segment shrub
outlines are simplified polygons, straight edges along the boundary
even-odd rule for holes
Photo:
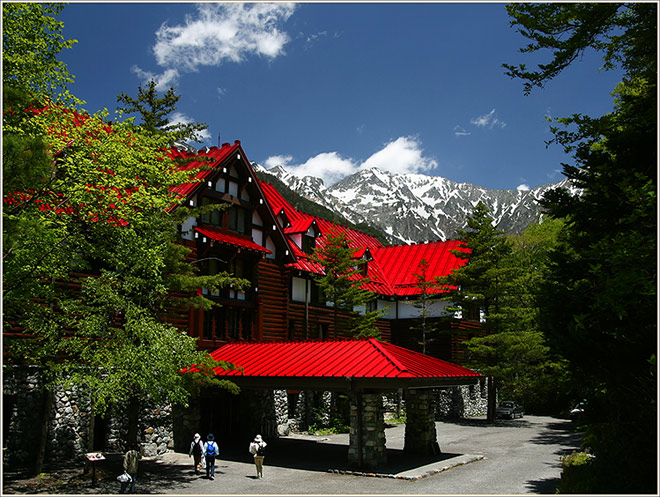
[[[593,464],[594,458],[591,454],[582,451],[580,452],[574,452],[561,458],[562,468],[561,481],[558,489],[558,493],[577,493],[581,494],[594,493],[597,484]]]

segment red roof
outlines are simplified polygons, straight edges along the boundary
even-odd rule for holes
[[[221,366],[214,369],[216,375],[228,377],[242,377],[353,378],[449,378],[481,377],[481,375],[469,369],[432,357],[372,338],[366,339],[344,339],[300,341],[242,342],[229,343],[213,351],[211,355],[215,360],[229,362],[242,369],[225,370]]]
[[[429,264],[427,274],[428,281],[432,281],[435,277],[446,276],[467,262],[453,254],[450,250],[459,249],[459,241],[435,242],[420,244],[385,247],[374,237],[361,232],[297,210],[287,202],[274,186],[266,182],[260,181],[260,185],[267,201],[276,215],[283,213],[291,226],[284,229],[286,235],[305,231],[315,220],[321,235],[316,238],[316,247],[324,247],[329,234],[338,232],[345,234],[350,247],[356,248],[355,257],[360,259],[368,250],[372,257],[368,264],[368,276],[372,281],[363,287],[377,294],[404,297],[418,295],[421,291],[415,286],[416,280],[414,274],[418,272],[419,263],[424,258]],[[297,262],[287,265],[290,268],[318,274],[323,272],[322,267],[311,262],[308,255],[299,248],[291,239],[289,243]]]
[[[213,228],[203,228],[195,227],[194,229],[201,234],[219,242],[244,248],[260,252],[271,253],[270,250],[248,239],[217,230]]]
[[[237,151],[240,147],[240,142],[236,141],[234,145],[226,143],[220,148],[215,147],[192,154],[174,149],[170,151],[170,156],[174,158],[178,157],[190,159],[193,157],[200,157],[202,160],[191,160],[184,165],[180,170],[191,171],[191,179],[193,178],[197,181],[192,181],[172,188],[172,191],[178,194],[183,198],[188,197],[203,180],[214,173],[214,168],[220,163]]]
[[[395,289],[395,295],[404,296],[419,294],[419,289],[415,286],[418,280],[414,275],[419,272],[419,265],[422,260],[428,261],[427,278],[431,282],[433,277],[449,275],[453,270],[465,264],[465,260],[458,257],[450,251],[455,250],[468,251],[461,247],[461,242],[457,240],[443,242],[438,242],[377,248],[372,251],[372,255],[378,262],[385,276]]]

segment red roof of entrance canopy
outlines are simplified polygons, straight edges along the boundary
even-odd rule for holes
[[[220,367],[214,369],[216,375],[226,377],[233,380],[239,377],[337,378],[410,379],[439,378],[477,378],[482,376],[470,369],[372,338],[366,339],[342,339],[298,341],[242,342],[229,343],[212,352],[211,356],[216,360],[229,362],[243,369],[226,370]]]

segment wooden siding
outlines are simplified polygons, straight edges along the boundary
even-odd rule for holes
[[[272,259],[262,259],[258,265],[258,299],[257,314],[258,330],[256,339],[264,340],[287,339],[288,321],[288,308],[287,304],[289,299],[288,279],[284,273],[283,268],[279,266]]]

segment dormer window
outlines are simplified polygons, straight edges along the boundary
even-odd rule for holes
[[[302,249],[305,253],[310,254],[312,254],[316,245],[316,241],[315,237],[311,236],[305,234],[305,235],[302,236]]]

